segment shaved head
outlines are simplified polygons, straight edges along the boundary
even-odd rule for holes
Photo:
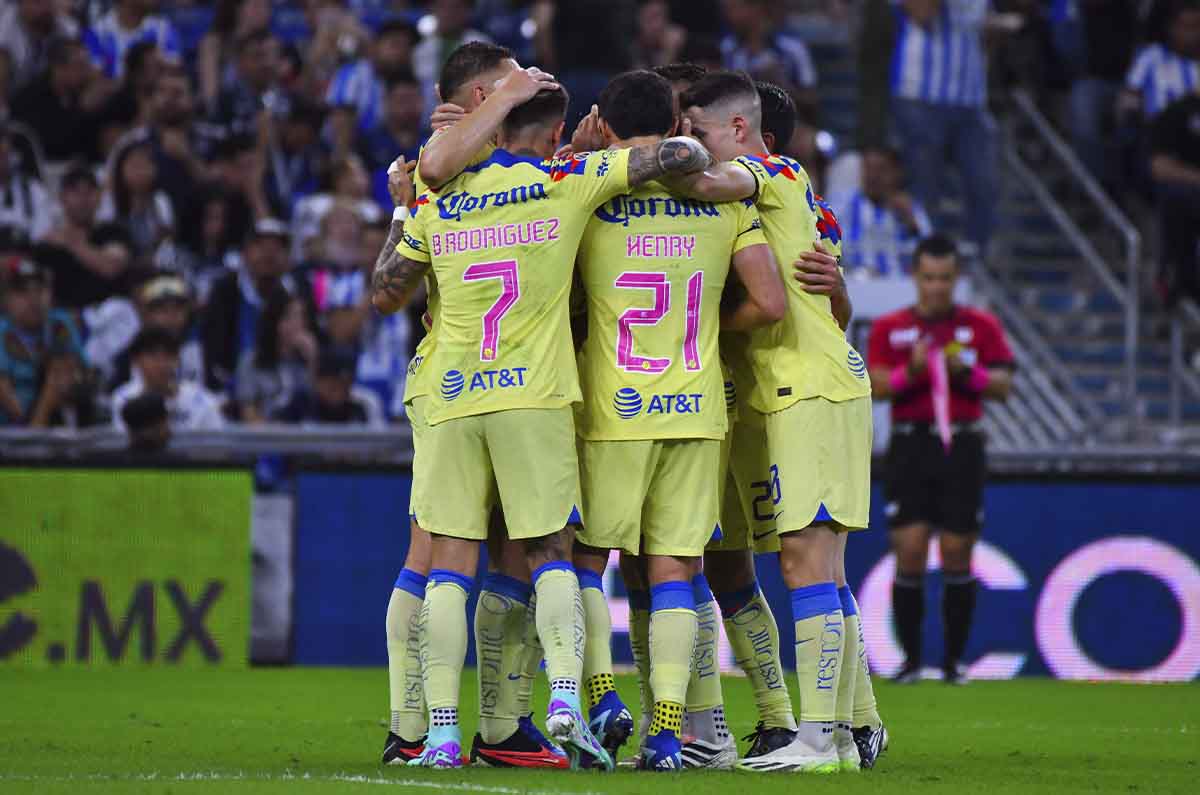
[[[762,104],[754,82],[743,72],[719,71],[709,73],[680,95],[680,108],[691,124],[692,135],[703,144],[720,160],[730,160],[742,154],[763,154],[767,148],[762,139]]]

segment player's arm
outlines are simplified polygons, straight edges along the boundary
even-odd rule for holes
[[[680,176],[697,173],[714,165],[715,161],[707,149],[695,139],[683,136],[677,136],[652,144],[647,144],[634,147],[630,150],[628,169],[628,183],[631,188],[649,181],[668,176]]]
[[[746,331],[775,323],[783,317],[786,311],[786,299],[785,288],[778,270],[778,266],[769,246],[764,243],[741,248],[733,255],[732,265],[746,292],[745,297],[732,309],[721,313],[721,330],[736,331]]]
[[[802,252],[797,261],[793,263],[795,279],[800,282],[806,293],[829,296],[831,303],[831,311],[840,328],[845,332],[852,317],[852,306],[838,259],[827,251],[824,245],[818,240],[812,252]]]
[[[477,152],[492,141],[510,110],[535,96],[540,90],[558,88],[553,76],[534,68],[515,70],[498,82],[495,89],[476,110],[463,117],[461,121],[446,128],[438,134],[431,137],[422,151],[418,167],[418,175],[424,183],[435,190],[463,171]]]
[[[745,167],[733,161],[713,163],[694,173],[669,175],[663,181],[670,191],[690,198],[717,203],[756,198],[758,191],[758,183],[753,174]]]
[[[371,301],[376,310],[385,315],[397,312],[407,304],[419,288],[422,278],[430,267],[430,263],[413,260],[401,254],[398,248],[404,234],[404,222],[393,219],[388,237],[377,259],[371,278]]]

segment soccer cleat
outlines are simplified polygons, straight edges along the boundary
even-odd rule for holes
[[[684,766],[681,756],[681,745],[679,737],[672,731],[664,729],[654,735],[647,737],[640,750],[639,769],[659,772],[680,771]]]
[[[943,667],[943,680],[946,684],[955,685],[966,685],[970,681],[967,672],[966,666],[956,662],[948,662]]]
[[[861,757],[850,726],[846,724],[836,724],[834,728],[834,743],[839,762],[839,771],[844,772],[861,772]]]
[[[906,661],[898,673],[892,678],[892,682],[896,684],[915,684],[921,680],[921,670],[920,665]]]
[[[416,741],[407,741],[395,733],[389,732],[380,764],[387,765],[404,765],[410,760],[420,755],[424,748],[424,738]]]
[[[408,766],[428,767],[441,769],[462,767],[464,763],[461,748],[461,732],[458,725],[434,727],[430,729],[423,751],[417,756],[407,762]]]
[[[869,726],[863,726],[853,729],[853,735],[855,743],[858,747],[862,769],[868,769],[873,768],[878,758],[886,750],[888,743],[888,732],[882,724],[877,730]]]
[[[807,732],[802,728],[788,745],[759,756],[744,758],[737,763],[737,768],[744,771],[757,772],[796,772],[825,774],[838,772],[840,767],[839,758],[834,744],[832,726],[813,725]]]
[[[714,769],[727,770],[732,769],[737,760],[737,748],[732,736],[727,736],[725,742],[721,744],[714,744],[696,737],[685,735],[682,739],[681,759],[684,769]]]
[[[620,699],[616,691],[609,691],[589,711],[589,729],[612,758],[616,760],[618,750],[628,739],[633,731],[633,720],[630,712]]]
[[[767,728],[761,720],[753,732],[741,738],[752,743],[744,758],[751,758],[758,757],[787,746],[795,739],[796,731],[783,727],[775,727]]]
[[[480,766],[522,768],[568,768],[569,761],[564,751],[553,744],[539,732],[528,717],[523,717],[518,722],[518,729],[501,743],[485,743],[480,734],[476,733],[472,746],[470,757],[472,763]]]
[[[571,769],[583,769],[589,767],[596,767],[611,771],[614,766],[612,758],[597,740],[588,727],[582,716],[577,694],[566,691],[557,690],[552,692],[547,713],[547,732],[563,749],[567,753]]]

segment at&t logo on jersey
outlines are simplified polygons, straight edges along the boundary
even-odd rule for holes
[[[855,349],[851,348],[847,356],[847,365],[851,373],[860,379],[865,378],[867,371],[866,365],[860,354]]]
[[[446,401],[454,401],[464,390],[468,392],[487,391],[498,389],[520,388],[526,386],[528,367],[523,367],[480,370],[470,374],[469,380],[465,374],[457,370],[449,370],[444,374],[441,385],[441,394]]]
[[[725,402],[727,411],[733,409],[736,405],[737,399],[737,395],[735,383],[731,380],[724,381],[724,390]]]
[[[647,416],[657,414],[688,414],[699,413],[703,395],[699,393],[681,394],[652,394],[647,404],[638,391],[630,387],[624,387],[615,392],[613,404],[615,412],[623,419],[631,419],[643,413]]]

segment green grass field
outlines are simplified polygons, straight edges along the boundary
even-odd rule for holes
[[[1077,684],[1038,680],[978,683],[954,689],[933,681],[909,687],[876,686],[893,745],[874,771],[829,777],[759,776],[744,773],[614,774],[474,769],[446,772],[378,767],[377,760],[385,734],[386,673],[378,669],[259,669],[242,672],[127,670],[4,671],[0,677],[0,793],[343,792],[389,786],[397,791],[491,793],[755,793],[831,792],[994,793],[1132,792],[1152,794],[1198,792],[1200,771],[1200,685],[1160,686]],[[751,730],[755,716],[747,682],[731,678],[725,682],[730,725],[739,735]],[[473,673],[464,682],[464,714],[473,715]],[[618,686],[628,703],[636,704],[636,683],[624,676]]]

